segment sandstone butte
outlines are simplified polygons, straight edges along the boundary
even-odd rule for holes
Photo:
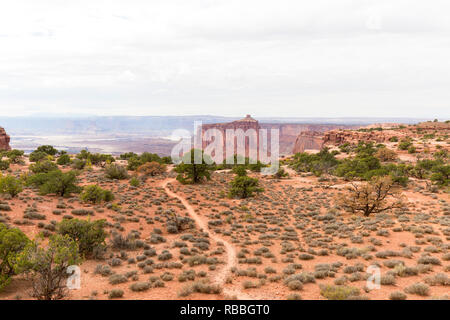
[[[10,136],[6,134],[6,132],[4,128],[0,127],[0,150],[2,151],[7,150],[11,150],[9,143],[10,141]]]

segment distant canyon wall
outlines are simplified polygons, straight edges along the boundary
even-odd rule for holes
[[[337,129],[360,127],[353,125],[321,124],[306,124],[284,123],[261,123],[254,119],[249,114],[245,118],[231,122],[207,124],[202,125],[202,129],[203,135],[209,129],[213,128],[222,132],[224,145],[226,144],[226,130],[229,129],[235,130],[241,128],[244,132],[249,129],[263,129],[267,130],[268,142],[268,150],[270,155],[271,130],[274,129],[279,131],[279,151],[280,155],[288,155],[293,153],[293,151],[299,150],[320,148],[321,144],[321,138],[324,132]],[[205,148],[212,142],[204,141],[203,144],[203,148]],[[246,141],[246,155],[248,155],[248,141]]]

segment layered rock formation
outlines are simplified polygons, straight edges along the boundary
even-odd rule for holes
[[[260,126],[258,121],[254,119],[248,114],[245,118],[231,122],[227,123],[205,124],[201,126],[202,132],[202,137],[208,137],[207,133],[209,129],[215,129],[220,131],[222,135],[223,139],[223,158],[226,159],[238,153],[237,142],[237,138],[234,139],[234,153],[230,155],[226,153],[227,139],[227,130],[236,130],[241,129],[245,134],[246,132],[251,133],[247,130],[254,130],[255,135],[251,138],[249,137],[245,137],[245,157],[255,158],[252,155],[256,154],[257,159],[259,159],[259,132]],[[202,146],[204,151],[212,141],[203,139]],[[250,139],[255,138],[254,142],[256,145],[256,149],[250,147]]]
[[[420,129],[423,130],[438,130],[442,132],[444,131],[446,132],[450,131],[450,123],[448,122],[433,122],[429,121],[427,122],[423,122],[416,125],[415,127]]]
[[[395,136],[399,139],[402,139],[410,134],[409,130],[404,131],[400,130],[374,130],[374,125],[359,130],[337,129],[324,132],[308,131],[310,132],[301,132],[297,138],[292,152],[294,153],[303,152],[308,149],[313,150],[319,150],[325,146],[338,146],[345,143],[356,144],[360,141],[378,143],[385,143],[389,141],[389,139]],[[376,128],[390,128],[391,126],[383,125],[377,125]],[[400,125],[396,125],[392,127],[397,127]]]
[[[326,132],[323,137],[323,141],[324,145],[340,145],[346,143],[355,144],[361,141],[366,142],[381,143],[385,143],[389,141],[389,139],[395,136],[401,138],[404,134],[398,131],[399,130],[367,131],[339,130],[331,130],[333,131]]]
[[[279,129],[279,143],[280,141],[279,149],[280,155],[284,155],[291,154],[294,148],[298,143],[308,145],[313,142],[308,134],[303,135],[306,132],[316,132],[319,134],[330,130],[339,129],[352,128],[357,127],[352,125],[319,124],[302,124],[280,123],[275,124],[271,123],[261,123],[260,126],[263,129],[267,129],[269,134],[271,129]],[[302,142],[302,137],[307,140]]]
[[[322,149],[324,143],[323,139],[324,133],[315,131],[304,131],[299,134],[296,139],[294,146],[292,150],[292,153],[296,153],[303,152],[306,150],[318,150]]]
[[[271,130],[274,129],[278,130],[279,134],[279,151],[280,155],[292,154],[293,149],[298,150],[321,148],[321,144],[318,138],[323,132],[335,129],[349,128],[353,128],[356,126],[348,125],[320,124],[277,123],[260,123],[249,115],[245,118],[235,121],[227,123],[205,124],[202,127],[202,131],[203,135],[208,129],[214,128],[220,130],[224,137],[224,143],[226,142],[225,133],[227,129],[242,129],[244,132],[249,129],[253,129],[258,132],[259,129],[263,129],[267,130],[268,144],[268,155],[270,153]],[[211,142],[203,142],[203,148],[204,148]],[[310,135],[306,132],[315,132]],[[248,141],[246,141],[246,149],[248,146]]]
[[[3,129],[5,128],[0,127],[0,150],[11,150],[9,143],[10,141],[10,136],[5,133],[7,132]]]
[[[332,130],[334,131],[326,132],[323,136],[323,143],[331,145],[340,145],[346,143],[352,143],[360,141],[372,142],[376,142],[381,143],[386,141],[386,137],[383,135],[379,135],[378,132],[361,132],[344,130],[340,131],[336,131]]]

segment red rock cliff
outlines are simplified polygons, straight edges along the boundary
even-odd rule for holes
[[[249,114],[245,118],[228,123],[206,124],[202,125],[202,136],[204,136],[206,131],[210,129],[216,129],[222,132],[223,140],[223,153],[224,159],[231,157],[231,155],[226,154],[226,130],[229,129],[238,130],[236,129],[241,129],[245,132],[250,129],[255,130],[256,136],[256,142],[257,150],[250,150],[250,143],[249,138],[245,138],[245,156],[248,157],[253,154],[256,153],[258,159],[259,151],[259,134],[258,134],[260,127],[259,122],[251,117]],[[234,148],[234,154],[237,154],[237,140],[235,137]],[[203,141],[203,149],[205,149],[211,142]]]
[[[241,129],[245,131],[249,129],[253,129],[257,131],[261,129],[267,130],[268,143],[267,147],[270,155],[271,129],[277,129],[279,133],[279,151],[280,155],[290,154],[293,152],[301,152],[307,149],[320,149],[323,143],[321,142],[320,138],[323,134],[323,132],[335,129],[353,128],[358,126],[351,125],[319,124],[280,123],[260,123],[249,115],[246,118],[228,123],[206,124],[202,126],[203,133],[209,129],[214,128],[220,130],[224,137],[224,143],[225,141],[225,133],[226,129]],[[203,149],[210,143],[204,142],[203,141]],[[246,150],[249,144],[246,141]]]
[[[309,140],[311,136],[303,135],[305,131],[306,132],[318,132],[316,133],[325,132],[331,130],[343,128],[352,128],[356,126],[346,125],[324,124],[302,124],[280,123],[276,124],[270,123],[261,123],[260,125],[262,129],[267,129],[270,137],[270,129],[279,129],[279,138],[280,146],[279,144],[280,154],[283,155],[292,154],[293,149],[299,148],[295,146],[298,144],[296,143],[308,145],[308,143],[313,143]],[[302,142],[302,138],[306,139],[307,141]]]
[[[5,130],[3,129],[5,128],[0,127],[0,150],[11,150],[11,149],[9,145],[10,139],[9,135],[7,135]]]
[[[398,131],[393,131],[385,130],[381,131],[373,130],[360,131],[348,129],[335,129],[325,132],[309,131],[301,132],[297,138],[292,152],[294,153],[303,152],[308,149],[315,150],[319,150],[326,146],[338,146],[347,143],[356,144],[360,141],[379,143],[383,143],[388,142],[391,137],[396,136],[402,137],[404,134]]]
[[[325,135],[321,132],[313,131],[306,131],[302,132],[298,135],[293,148],[292,153],[296,153],[303,152],[309,149],[318,150],[322,149],[324,143],[323,139],[323,135]]]
[[[323,139],[324,145],[340,145],[346,143],[352,143],[354,144],[360,141],[378,143],[383,143],[388,142],[391,137],[396,136],[402,136],[402,134],[397,131],[365,131],[343,130],[332,130],[324,134]]]

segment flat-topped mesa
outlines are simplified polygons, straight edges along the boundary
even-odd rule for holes
[[[0,127],[0,150],[2,151],[7,150],[11,150],[11,148],[9,144],[10,140],[10,136],[6,134],[6,132],[4,128]]]
[[[256,130],[260,128],[259,123],[258,121],[253,118],[249,115],[246,115],[246,117],[242,119],[226,123],[224,123],[202,124],[202,130],[205,131],[209,129],[217,129],[225,133],[226,128],[227,129],[243,129],[244,131],[248,129],[254,129]]]
[[[245,122],[254,123],[258,123],[258,121],[253,118],[252,118],[250,114],[247,114],[245,118],[239,120],[233,121],[236,122],[242,123]]]
[[[232,155],[226,155],[226,130],[231,129],[233,130],[242,129],[244,133],[251,129],[255,130],[256,138],[256,150],[250,148],[250,140],[247,136],[245,139],[245,156],[250,158],[252,154],[256,154],[258,160],[259,156],[259,131],[260,127],[259,122],[247,114],[245,118],[227,123],[205,124],[202,125],[202,136],[205,136],[205,132],[210,129],[215,129],[221,132],[223,137],[223,155],[225,159],[234,156]],[[203,149],[205,149],[211,142],[203,140]],[[234,154],[237,154],[237,146],[235,138],[234,150]]]

